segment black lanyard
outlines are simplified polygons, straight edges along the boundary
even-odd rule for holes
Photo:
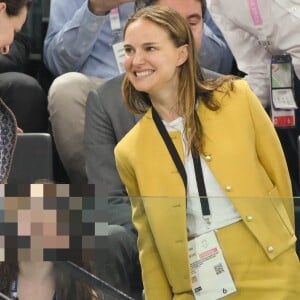
[[[169,152],[183,181],[186,192],[187,192],[187,176],[185,168],[175,147],[167,131],[156,110],[152,107],[152,116],[155,124]],[[196,178],[199,197],[200,199],[201,206],[203,217],[205,218],[210,216],[210,211],[209,204],[207,196],[206,191],[201,165],[201,161],[199,155],[195,158],[193,154],[193,159]]]

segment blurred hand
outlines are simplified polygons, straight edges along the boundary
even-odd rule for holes
[[[134,2],[134,0],[88,0],[88,6],[91,12],[97,15],[103,15],[107,13],[112,9],[117,7],[122,4],[132,2]]]
[[[23,133],[23,130],[21,128],[17,127],[17,134],[22,133]]]

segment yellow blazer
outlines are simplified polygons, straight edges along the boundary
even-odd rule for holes
[[[235,80],[233,92],[225,93],[225,86],[213,95],[222,107],[216,111],[211,111],[201,103],[197,111],[203,127],[204,146],[202,155],[206,160],[211,170],[239,213],[244,223],[260,245],[263,252],[271,261],[288,249],[293,247],[296,239],[294,233],[294,217],[291,187],[288,171],[281,146],[269,117],[254,94],[244,80]],[[185,190],[182,180],[170,155],[153,121],[150,109],[130,132],[122,139],[115,149],[116,164],[121,178],[132,198],[133,222],[139,232],[138,243],[143,276],[143,281],[147,299],[155,300],[176,299],[194,299],[191,293],[191,282],[188,257]],[[170,135],[182,160],[184,156],[180,132],[171,132]]]

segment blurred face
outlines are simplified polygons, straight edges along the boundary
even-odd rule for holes
[[[22,8],[18,16],[8,16],[6,10],[6,4],[2,2],[0,4],[0,53],[3,54],[7,54],[9,51],[9,45],[13,42],[14,36],[16,32],[20,31],[26,19],[27,15],[27,8],[25,7]]]
[[[125,64],[126,74],[136,90],[148,93],[151,96],[163,93],[169,94],[169,91],[177,91],[179,66],[186,60],[187,54],[187,45],[176,47],[166,31],[153,22],[143,19],[139,19],[128,26],[126,31],[124,40],[125,56]]]
[[[195,42],[196,49],[200,49],[202,36],[203,26],[202,10],[200,2],[196,0],[159,0],[154,4],[156,4],[169,7],[177,11],[182,17],[186,19],[187,23],[189,24],[193,34]]]
[[[63,234],[61,231],[63,223],[58,220],[56,209],[52,209],[44,208],[43,189],[43,184],[33,184],[31,187],[31,197],[5,197],[2,205],[4,209],[4,223],[17,223],[17,231],[16,236],[19,238],[24,237],[30,239],[30,245],[26,247],[18,247],[18,260],[32,260],[39,261],[43,260],[43,253],[44,249],[69,249],[69,234]]]

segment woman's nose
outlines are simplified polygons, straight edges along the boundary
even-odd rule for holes
[[[134,65],[138,65],[144,63],[145,59],[144,54],[142,52],[138,51],[137,51],[134,56],[132,62]]]
[[[0,53],[4,55],[8,54],[9,52],[9,45],[5,46],[4,46],[0,48]]]

